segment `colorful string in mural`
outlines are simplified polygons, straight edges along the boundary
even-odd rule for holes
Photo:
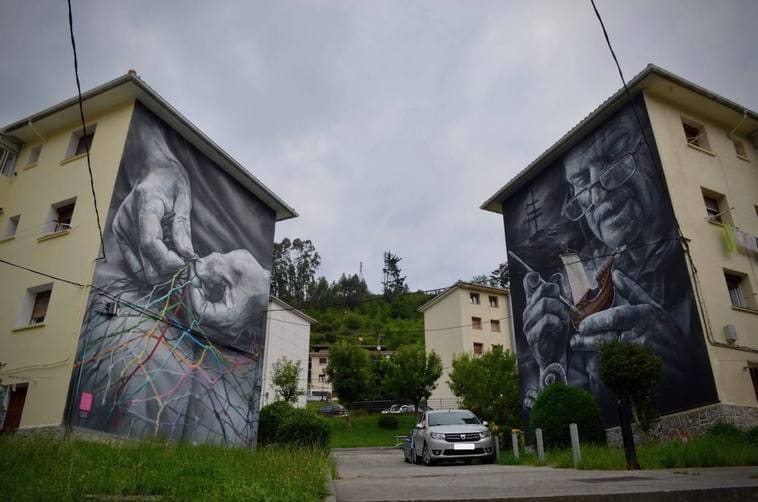
[[[203,319],[193,309],[188,297],[192,287],[193,265],[189,264],[177,272],[169,281],[155,285],[148,293],[142,293],[126,279],[115,280],[95,291],[81,337],[74,384],[73,422],[82,426],[134,437],[156,437],[206,443],[250,443],[253,435],[253,405],[259,355],[252,350],[247,353],[221,346],[203,333]]]

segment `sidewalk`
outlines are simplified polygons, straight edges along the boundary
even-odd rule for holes
[[[478,501],[525,500],[558,502],[569,501],[630,501],[634,500],[657,501],[734,501],[749,500],[758,502],[758,467],[711,468],[629,471],[594,471],[537,467],[489,465],[443,465],[431,467],[411,465],[403,462],[401,451],[389,449],[336,449],[335,454],[339,476],[334,482],[337,500],[360,502],[395,500]]]

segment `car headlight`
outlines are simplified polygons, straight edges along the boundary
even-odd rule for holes
[[[442,433],[431,432],[431,437],[432,439],[443,440],[445,439],[445,435]]]
[[[487,430],[479,433],[481,438],[486,438],[491,436],[491,431]]]

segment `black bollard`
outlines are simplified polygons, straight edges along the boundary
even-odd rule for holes
[[[632,428],[631,412],[628,403],[623,399],[617,400],[617,406],[619,417],[623,443],[628,470],[639,470],[640,468],[637,458]]]

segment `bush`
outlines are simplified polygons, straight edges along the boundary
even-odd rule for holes
[[[276,436],[276,441],[281,444],[291,444],[299,446],[324,448],[328,447],[331,434],[331,428],[326,420],[307,410],[303,409],[293,409],[290,413],[286,414],[283,421],[278,430]]]
[[[729,441],[743,441],[747,438],[747,434],[743,431],[735,426],[727,423],[717,423],[707,431],[706,435],[716,438]]]
[[[574,423],[578,426],[580,441],[584,443],[604,444],[606,440],[604,428],[599,409],[593,395],[586,391],[560,383],[556,383],[549,386],[539,394],[532,408],[530,418],[530,429],[533,435],[535,428],[542,428],[544,444],[550,447],[564,447],[570,445],[569,423]]]
[[[350,412],[353,417],[361,417],[368,416],[369,414],[368,410],[358,408],[360,409],[351,410]]]
[[[397,430],[399,426],[398,421],[394,416],[390,415],[381,415],[378,419],[377,424],[379,428],[386,430]]]
[[[758,447],[758,426],[755,426],[747,430],[746,435],[749,443],[754,446]]]
[[[284,401],[275,401],[275,402],[265,406],[260,410],[259,423],[258,442],[261,444],[270,444],[276,441],[278,431],[285,419],[294,409],[290,404]]]

